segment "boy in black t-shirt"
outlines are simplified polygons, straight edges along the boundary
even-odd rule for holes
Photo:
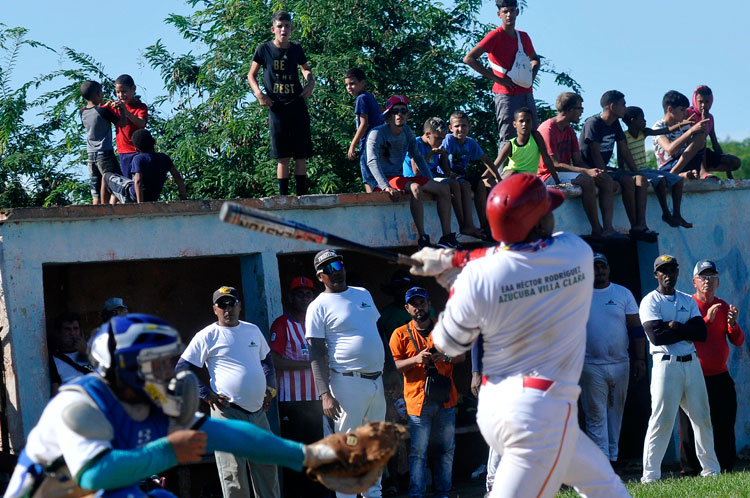
[[[271,157],[277,159],[277,175],[280,195],[289,195],[289,163],[292,156],[295,160],[294,164],[297,195],[305,195],[307,191],[306,163],[308,158],[312,156],[310,121],[305,99],[311,95],[315,84],[314,77],[307,63],[307,59],[300,44],[289,40],[289,36],[293,30],[290,13],[278,10],[273,16],[271,30],[274,35],[274,39],[258,46],[253,57],[253,61],[248,76],[249,83],[260,105],[268,107],[271,142]],[[258,73],[261,67],[264,71],[263,80],[266,93],[261,92],[257,79]],[[303,88],[299,78],[298,65],[306,82]]]
[[[122,203],[130,203],[157,202],[167,178],[167,172],[171,174],[178,187],[180,199],[187,200],[186,189],[183,178],[168,155],[155,152],[155,140],[147,129],[139,129],[133,133],[131,138],[138,153],[133,158],[130,171],[131,178],[116,174],[108,173],[104,174],[104,181],[109,191]]]

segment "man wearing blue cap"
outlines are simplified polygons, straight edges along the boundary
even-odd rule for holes
[[[431,334],[435,321],[429,317],[430,303],[427,291],[421,287],[413,287],[405,293],[405,308],[412,319],[409,323],[394,330],[390,340],[390,346],[398,371],[404,375],[404,398],[406,402],[411,443],[409,458],[409,469],[410,475],[409,498],[423,498],[427,482],[426,464],[428,444],[432,439],[436,456],[432,473],[434,497],[448,497],[452,486],[451,480],[455,437],[455,406],[459,397],[452,379],[453,363],[463,361],[464,355],[452,358],[434,349]],[[442,382],[443,388],[436,386]]]
[[[706,384],[712,426],[714,433],[714,447],[722,471],[731,471],[737,459],[735,437],[735,426],[737,407],[736,393],[733,380],[729,373],[727,363],[730,351],[727,341],[740,348],[744,342],[744,334],[737,322],[738,308],[717,297],[715,293],[719,285],[719,275],[715,262],[708,260],[701,260],[695,265],[693,273],[693,284],[696,291],[692,296],[698,307],[708,330],[706,342],[695,342],[696,350]],[[680,409],[680,461],[683,475],[696,474],[700,467],[694,448],[694,434],[687,415]]]

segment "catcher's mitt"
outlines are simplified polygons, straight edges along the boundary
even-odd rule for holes
[[[312,445],[316,446],[321,445],[333,449],[338,460],[307,469],[307,475],[333,490],[348,494],[355,494],[363,492],[373,485],[381,474],[384,467],[390,458],[395,452],[401,439],[406,438],[407,432],[404,426],[387,422],[377,422],[364,425],[349,433],[332,434]]]

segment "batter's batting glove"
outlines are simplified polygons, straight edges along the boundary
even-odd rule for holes
[[[411,255],[412,258],[421,262],[422,266],[413,266],[409,269],[411,274],[419,276],[437,276],[450,269],[453,269],[453,257],[455,250],[441,248],[441,249],[426,247]]]

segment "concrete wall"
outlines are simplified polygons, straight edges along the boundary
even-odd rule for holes
[[[282,312],[282,293],[278,254],[304,253],[320,249],[314,244],[257,233],[219,222],[217,214],[222,201],[187,201],[175,203],[107,206],[74,206],[58,208],[8,210],[0,214],[0,320],[7,402],[6,412],[12,450],[20,449],[48,399],[45,331],[49,318],[44,299],[58,291],[45,287],[43,265],[72,265],[122,262],[123,266],[148,259],[152,269],[161,260],[188,264],[193,261],[204,270],[187,275],[186,281],[206,273],[206,258],[238,257],[246,314],[267,330],[268,322]],[[659,252],[671,252],[683,265],[678,288],[691,293],[691,267],[698,258],[716,259],[722,273],[720,295],[740,307],[740,326],[747,327],[749,246],[750,240],[743,215],[750,207],[750,181],[693,184],[687,187],[682,216],[696,224],[692,230],[672,229],[662,222],[655,197],[649,197],[649,226],[661,232],[658,244],[637,244],[633,257],[639,259],[643,294],[655,287],[650,265]],[[416,239],[406,199],[394,202],[385,194],[345,194],[337,196],[316,196],[244,200],[247,205],[274,210],[283,216],[374,247],[414,246]],[[571,198],[556,213],[558,228],[584,235],[590,231],[574,190],[565,192]],[[750,387],[737,383],[740,410],[737,427],[739,449],[750,442],[750,405],[747,401]],[[736,379],[743,379],[749,371],[745,347],[732,349],[731,372]],[[426,209],[426,228],[435,238],[440,234],[433,202]],[[165,294],[152,293],[165,309],[173,309],[166,300],[175,292],[162,282]],[[116,294],[105,282],[95,295],[97,308],[105,298]],[[620,200],[616,198],[616,226],[624,230],[627,224]],[[153,274],[140,275],[144,286],[154,286]],[[374,265],[378,280],[382,281],[382,271]],[[359,271],[367,278],[367,268]]]

